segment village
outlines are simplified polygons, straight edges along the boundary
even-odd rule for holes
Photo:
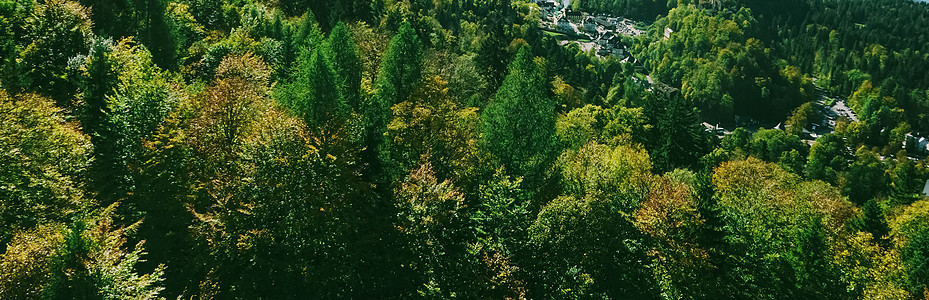
[[[643,34],[642,25],[623,17],[618,17],[603,13],[594,14],[570,9],[570,0],[534,0],[541,12],[540,28],[559,39],[561,46],[576,42],[582,51],[587,52],[594,50],[596,57],[606,57],[611,55],[625,62],[638,63],[622,40],[623,37],[635,37]],[[842,119],[857,121],[855,113],[846,105],[845,101],[828,95],[824,90],[817,88],[817,97],[815,106],[821,119],[813,121],[808,128],[802,128],[801,139],[808,144],[812,144],[819,137],[827,133],[834,132],[837,120]],[[753,132],[765,127],[769,128],[784,129],[783,122],[775,124],[737,115],[732,124],[725,124],[702,122],[706,130],[720,137],[731,134],[735,127],[741,127]],[[678,89],[654,80],[646,73],[644,77],[648,83],[649,91],[669,96],[676,93]],[[914,144],[916,152],[920,154],[929,153],[929,139],[908,134],[907,141]],[[721,1],[713,0],[700,0],[701,6],[706,9],[717,10],[723,9]],[[674,31],[669,28],[665,28],[664,35],[667,40]]]
[[[635,37],[645,32],[637,27],[634,21],[621,17],[616,17],[606,14],[589,14],[585,12],[571,10],[568,6],[568,1],[561,2],[554,0],[536,0],[535,3],[539,6],[542,15],[539,26],[544,30],[561,38],[560,43],[564,45],[577,42],[584,52],[595,50],[596,57],[603,57],[611,55],[624,60],[635,60],[630,56],[627,46],[622,41],[623,36]]]

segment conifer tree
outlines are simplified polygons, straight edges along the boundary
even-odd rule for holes
[[[295,99],[294,108],[310,127],[322,127],[344,118],[346,109],[342,96],[337,87],[334,75],[325,56],[317,48],[305,55],[309,57],[300,66],[302,76],[298,80],[298,84],[302,85],[306,93]]]
[[[360,110],[359,104],[360,98],[361,66],[361,62],[358,54],[358,50],[354,40],[346,25],[340,22],[336,26],[330,34],[326,48],[326,55],[333,71],[336,76],[336,80],[340,93],[349,107],[356,110]]]
[[[421,80],[421,68],[423,57],[423,46],[415,31],[408,22],[404,22],[399,29],[397,34],[393,37],[382,61],[377,81],[377,92],[375,101],[379,111],[386,115],[389,111],[389,107],[404,100],[410,95]]]
[[[527,181],[537,180],[546,165],[553,159],[555,124],[555,103],[546,93],[546,86],[541,73],[540,66],[533,60],[528,47],[523,47],[519,51],[515,59],[509,66],[509,73],[497,93],[494,101],[488,105],[482,116],[481,128],[482,138],[482,147],[499,161],[512,176],[526,176]]]
[[[382,176],[384,162],[389,156],[385,147],[383,135],[391,116],[390,107],[408,98],[421,81],[421,68],[423,57],[423,46],[415,31],[408,22],[404,22],[399,29],[397,34],[393,37],[381,63],[376,85],[376,93],[371,101],[366,107],[364,115],[366,131],[365,142],[367,149],[362,155],[362,159],[368,166],[367,176],[373,178]]]

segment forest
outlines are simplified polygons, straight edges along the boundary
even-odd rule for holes
[[[929,12],[929,3],[901,0],[570,0],[570,9],[633,19],[644,33],[616,40],[629,49],[628,57],[604,55],[546,31],[540,24],[547,12],[533,0],[0,0],[0,299],[929,299]],[[852,117],[826,115],[837,102],[846,103]]]

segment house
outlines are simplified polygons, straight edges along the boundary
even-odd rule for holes
[[[613,36],[610,41],[609,43],[612,47],[611,51],[614,56],[620,57],[624,57],[628,56],[628,51],[627,47],[623,44],[622,39],[620,36]]]
[[[907,134],[903,142],[903,146],[909,151],[911,150],[911,145],[910,144],[912,140],[912,151],[916,153],[929,153],[929,140],[925,137],[918,137],[911,134]]]
[[[599,25],[611,30],[615,28],[615,24],[609,21],[607,17],[602,16],[598,16],[594,18],[593,17],[593,21],[597,23]]]
[[[670,39],[671,34],[674,32],[671,28],[665,28],[664,33],[665,40],[666,39]]]
[[[561,32],[573,34],[575,31],[574,27],[572,26],[568,20],[569,19],[563,17],[563,18],[559,19],[557,26],[557,30],[561,31]]]
[[[596,32],[597,30],[597,23],[592,20],[594,18],[588,18],[584,21],[583,25],[585,30],[589,32]]]
[[[801,138],[814,140],[820,136],[816,134],[817,133],[811,131],[806,128],[802,128],[800,136]]]
[[[706,122],[701,123],[705,128],[707,132],[709,132],[718,136],[724,136],[726,132],[724,128],[720,127],[718,123],[714,125]]]
[[[576,11],[567,10],[565,13],[565,17],[571,22],[576,24],[580,24],[582,22],[586,19],[586,13],[582,12]]]
[[[614,38],[614,34],[611,32],[605,32],[597,41],[598,45],[603,46],[604,46],[612,42],[611,40]]]
[[[655,94],[664,96],[669,97],[679,91],[678,89],[657,81],[653,81],[651,86],[648,90]]]
[[[624,57],[626,53],[626,51],[625,46],[617,46],[613,48],[612,49],[612,54],[615,56],[620,57]]]

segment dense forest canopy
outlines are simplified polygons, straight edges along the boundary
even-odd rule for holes
[[[279,0],[0,0],[0,299],[389,299],[393,298],[528,299],[929,299],[929,196],[924,194],[929,174],[929,4],[905,0],[540,0]]]

